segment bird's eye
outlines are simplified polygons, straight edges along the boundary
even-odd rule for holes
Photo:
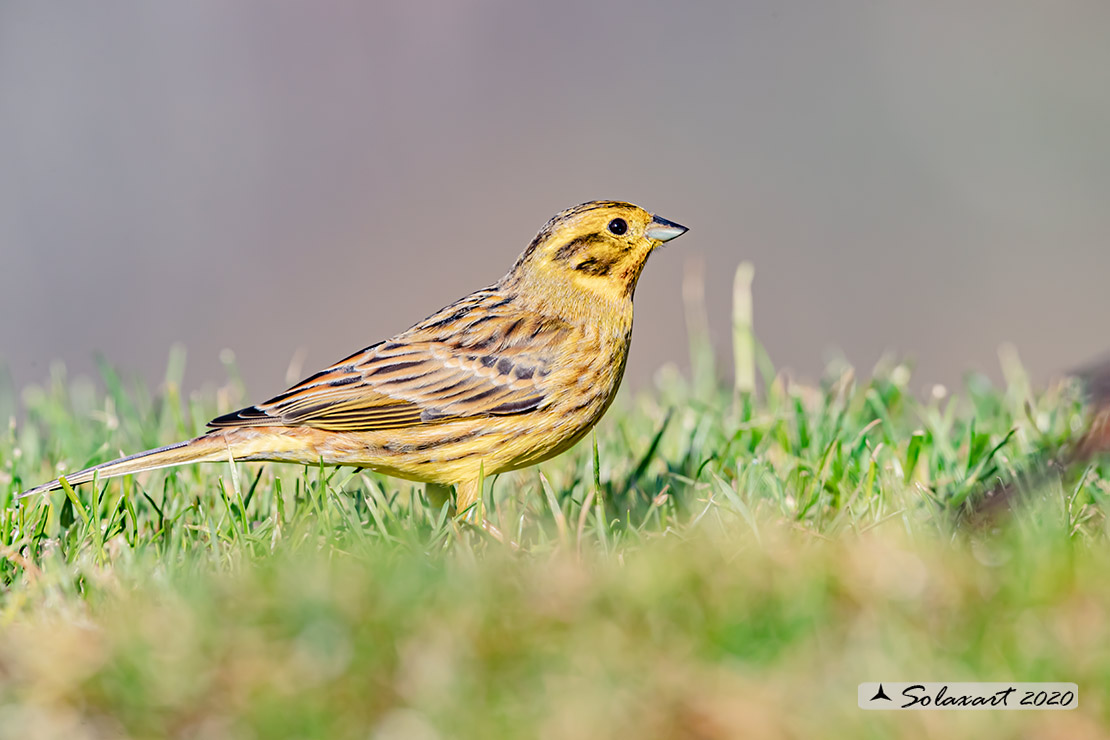
[[[615,218],[608,223],[608,230],[615,235],[622,235],[626,233],[627,229],[627,222],[623,219],[619,218]]]

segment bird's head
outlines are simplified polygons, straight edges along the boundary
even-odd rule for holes
[[[551,299],[572,295],[593,294],[607,301],[627,301],[631,299],[639,276],[648,257],[661,244],[686,232],[687,228],[656,216],[632,204],[613,201],[590,201],[557,214],[540,231],[505,278],[508,282],[528,286],[529,292]]]

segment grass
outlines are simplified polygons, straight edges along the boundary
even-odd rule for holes
[[[0,407],[13,415],[0,446],[0,738],[493,737],[1098,737],[1110,723],[1110,600],[1107,510],[1110,480],[1101,464],[1043,480],[1034,473],[1081,429],[1087,410],[1070,385],[1032,390],[1016,362],[1007,360],[1005,388],[973,375],[961,391],[915,394],[908,366],[890,362],[866,381],[837,365],[816,385],[793,384],[750,353],[738,363],[761,365],[766,384],[756,395],[717,383],[706,343],[694,333],[692,378],[664,368],[649,391],[620,397],[593,437],[553,462],[486,481],[490,517],[521,546],[514,551],[427,505],[419,485],[357,471],[270,465],[202,465],[111,481],[16,504],[13,494],[69,469],[198,434],[207,420],[247,401],[239,381],[182,400],[179,389],[184,356],[176,352],[157,394],[103,366],[99,383],[67,379],[59,368],[44,386],[0,392]],[[1069,712],[864,712],[855,707],[856,684],[874,680],[1072,681],[1080,685],[1080,709]],[[968,509],[999,479],[1025,481],[1018,511],[987,526],[969,524]]]

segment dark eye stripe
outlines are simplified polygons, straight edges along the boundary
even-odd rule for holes
[[[592,257],[584,260],[577,265],[574,269],[596,276],[603,276],[608,275],[613,265],[613,261],[601,261]]]
[[[584,248],[593,244],[600,242],[605,241],[606,237],[599,233],[594,233],[584,236],[578,237],[563,245],[555,252],[555,259],[562,261],[568,259]]]

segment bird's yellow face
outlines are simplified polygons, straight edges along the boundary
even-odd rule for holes
[[[568,288],[588,291],[610,300],[630,300],[639,276],[648,257],[655,248],[687,231],[685,227],[655,216],[632,204],[612,201],[593,201],[569,209],[553,217],[539,233],[514,267],[509,277],[525,278],[533,287],[538,277],[550,288],[564,291]]]

